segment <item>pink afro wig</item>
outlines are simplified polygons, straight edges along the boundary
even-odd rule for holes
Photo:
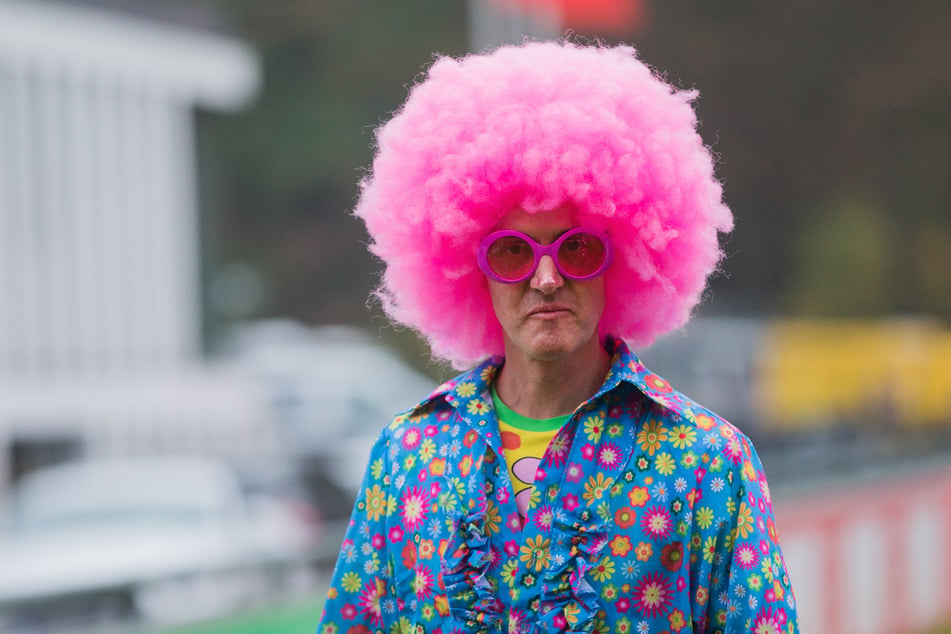
[[[477,265],[477,246],[509,210],[520,208],[536,214],[567,205],[576,211],[579,223],[606,231],[615,247],[615,260],[605,279],[607,302],[600,326],[601,333],[619,336],[637,348],[686,323],[721,255],[717,233],[732,230],[732,215],[722,201],[722,187],[714,176],[713,159],[697,132],[692,92],[679,92],[653,74],[630,47],[580,46],[566,41],[503,47],[489,54],[437,59],[421,82],[413,87],[403,107],[376,132],[377,150],[370,174],[363,180],[355,214],[364,220],[372,241],[370,250],[386,264],[377,294],[386,313],[395,321],[413,328],[427,338],[433,353],[461,368],[503,351],[502,329],[494,315],[486,280]]]

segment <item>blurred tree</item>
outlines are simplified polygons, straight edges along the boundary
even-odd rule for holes
[[[702,92],[697,104],[702,134],[719,155],[718,174],[726,184],[726,198],[737,217],[737,230],[725,241],[727,278],[713,280],[714,311],[874,311],[933,312],[951,319],[946,240],[951,233],[951,180],[947,176],[947,148],[951,146],[951,4],[944,0],[920,0],[914,3],[869,3],[865,0],[771,2],[736,0],[700,4],[686,0],[650,1],[649,19],[634,32],[606,35],[609,41],[627,40],[673,83]],[[363,227],[350,216],[358,180],[369,162],[373,128],[401,103],[408,86],[436,53],[461,54],[468,48],[465,0],[406,0],[399,2],[200,0],[227,12],[263,54],[266,86],[258,105],[246,114],[211,121],[207,135],[218,156],[220,261],[247,261],[261,269],[267,292],[262,314],[287,314],[307,321],[367,323],[366,299],[378,267],[365,252]],[[842,192],[861,192],[862,205],[842,204]]]
[[[812,223],[800,225],[799,234],[794,242],[795,251],[792,268],[789,309],[795,313],[826,316],[880,315],[889,308],[893,255],[892,251],[898,246],[890,241],[891,232],[880,209],[849,197],[829,203],[816,213]]]
[[[945,175],[951,128],[947,105],[951,99],[951,5],[946,0],[894,3],[841,0],[835,3],[813,0],[785,3],[740,0],[700,4],[683,0],[653,1],[651,27],[635,42],[646,60],[667,72],[669,79],[701,90],[698,106],[704,138],[713,144],[721,159],[718,172],[726,184],[726,198],[737,217],[737,228],[726,244],[728,280],[714,280],[713,288],[719,307],[741,307],[760,312],[781,311],[793,287],[801,283],[794,264],[801,260],[794,237],[823,222],[818,216],[844,191],[858,191],[890,218],[890,242],[909,245],[924,222],[945,225],[951,206],[951,180]],[[913,265],[912,248],[891,249],[892,268],[907,271],[903,284],[891,285],[886,308],[898,311],[938,310],[935,285],[925,282]],[[823,304],[820,299],[800,305]]]
[[[228,14],[263,57],[264,85],[260,99],[250,111],[234,116],[206,119],[204,141],[213,148],[218,195],[215,227],[219,266],[226,268],[229,261],[249,263],[260,270],[268,292],[259,313],[293,315],[307,322],[366,322],[369,318],[365,306],[376,267],[364,248],[367,238],[361,223],[349,215],[363,170],[369,164],[374,128],[405,99],[407,86],[436,53],[459,54],[466,51],[465,6],[461,1],[407,0],[399,3],[277,0],[265,3],[248,0],[202,0]]]

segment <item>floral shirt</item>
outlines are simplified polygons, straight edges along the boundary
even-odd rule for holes
[[[444,384],[415,408],[395,418],[375,444],[336,567],[317,634],[381,632],[448,634],[477,632],[658,634],[696,632],[798,633],[795,602],[780,549],[764,470],[748,438],[734,426],[673,390],[665,380],[647,370],[620,340],[608,340],[614,363],[599,392],[578,407],[552,441],[536,473],[535,488],[524,523],[517,510],[490,396],[491,381],[504,360],[496,357]]]

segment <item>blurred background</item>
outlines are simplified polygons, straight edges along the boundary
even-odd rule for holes
[[[434,54],[458,55],[532,37],[627,42],[677,87],[699,90],[700,133],[715,152],[737,228],[724,242],[728,257],[691,326],[638,353],[683,391],[730,419],[754,439],[768,471],[805,633],[936,631],[951,620],[951,184],[951,7],[946,0],[766,3],[741,0],[705,4],[670,0],[407,0],[389,3],[336,0],[0,0],[0,613],[0,632],[310,632],[316,627],[323,591],[370,445],[387,420],[451,374],[412,333],[393,328],[368,298],[382,266],[367,254],[365,230],[349,213],[371,156],[374,128],[392,114]]]

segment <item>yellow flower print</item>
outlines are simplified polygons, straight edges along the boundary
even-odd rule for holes
[[[706,563],[713,563],[717,550],[717,537],[711,536],[705,540],[703,547],[703,558]]]
[[[596,581],[603,582],[610,580],[613,576],[615,571],[615,563],[608,557],[604,557],[591,571],[591,575]]]
[[[754,529],[754,522],[752,512],[744,500],[741,504],[737,516],[736,530],[739,537],[743,539],[748,538]]]
[[[380,518],[386,510],[387,504],[387,497],[385,493],[379,485],[375,485],[371,488],[366,489],[366,495],[365,502],[367,517],[370,521],[375,521]]]
[[[481,399],[476,398],[469,401],[467,405],[467,410],[470,414],[477,415],[485,413],[489,408],[485,401]]]
[[[550,540],[540,535],[533,538],[529,538],[524,546],[520,546],[520,560],[525,563],[530,567],[534,567],[535,572],[539,572],[548,567],[550,560]]]
[[[653,553],[653,546],[649,543],[644,542],[640,542],[635,550],[636,558],[640,561],[648,561],[651,557]]]
[[[462,460],[459,465],[459,470],[462,477],[468,477],[469,473],[472,468],[473,464],[473,459],[469,456],[465,456]]]
[[[696,515],[696,522],[701,529],[707,529],[711,527],[715,517],[713,510],[711,508],[704,506],[697,510]]]
[[[775,579],[774,571],[770,559],[764,558],[761,564],[761,571],[763,575],[767,582],[772,583]]]
[[[351,593],[359,591],[362,585],[362,581],[360,575],[355,572],[351,571],[343,575],[341,580],[341,584],[345,591]]]
[[[515,560],[510,560],[503,565],[501,575],[502,579],[510,588],[514,587],[518,573],[518,564]]]
[[[563,615],[566,621],[570,626],[574,626],[577,622],[580,614],[581,608],[577,603],[570,603],[563,609]]]
[[[437,450],[436,444],[431,438],[427,438],[422,443],[419,450],[419,456],[422,461],[427,464],[435,457]]]
[[[662,443],[668,441],[668,433],[661,421],[652,419],[638,432],[637,440],[642,450],[647,452],[651,457],[659,449]]]
[[[595,443],[599,441],[605,426],[603,417],[595,415],[586,419],[584,423],[584,430],[589,441]]]
[[[661,475],[668,476],[672,474],[676,467],[676,462],[674,459],[669,453],[664,452],[657,455],[655,462],[655,468]]]
[[[455,390],[457,394],[461,397],[466,398],[470,397],[474,395],[476,391],[476,384],[472,382],[462,382],[456,386]]]
[[[613,484],[614,480],[610,477],[605,478],[604,473],[599,473],[595,476],[592,476],[584,486],[585,490],[583,497],[589,505],[595,500],[600,500],[604,494]]]
[[[673,428],[670,433],[670,438],[675,448],[680,449],[684,449],[693,445],[696,440],[697,436],[696,430],[690,426],[686,425],[680,425]]]

